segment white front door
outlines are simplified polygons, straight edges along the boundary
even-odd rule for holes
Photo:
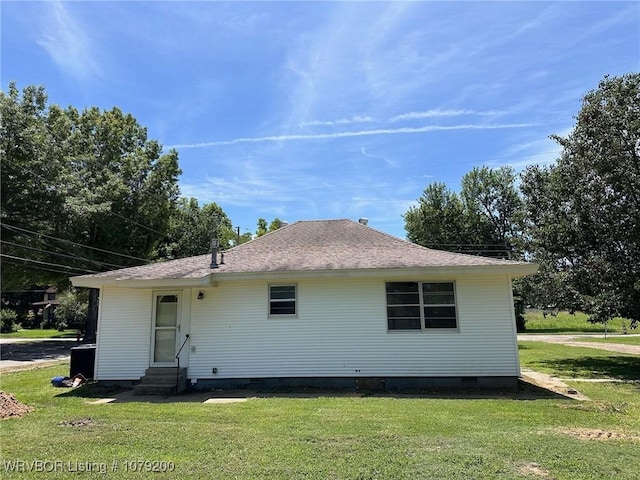
[[[177,344],[179,338],[180,322],[180,295],[177,293],[156,293],[154,297],[153,322],[151,364],[155,366],[174,366],[177,362],[176,358]]]

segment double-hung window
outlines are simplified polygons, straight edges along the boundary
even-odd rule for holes
[[[296,303],[296,285],[269,285],[269,315],[287,315],[292,316],[297,314]]]
[[[386,286],[388,330],[419,330],[437,328],[457,328],[457,320],[454,282],[387,282]]]

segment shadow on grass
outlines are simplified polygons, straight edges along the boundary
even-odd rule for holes
[[[341,398],[347,397],[358,398],[398,398],[461,399],[511,399],[515,400],[566,399],[567,397],[519,379],[517,388],[509,389],[437,387],[394,391],[359,391],[344,389],[297,388],[293,389],[258,389],[250,390],[242,389],[214,390],[208,391],[192,390],[177,394],[152,396],[148,395],[136,396],[131,388],[95,383],[88,384],[72,389],[66,389],[55,397],[62,398],[112,399],[108,403],[157,403],[190,402],[200,403],[210,399],[251,399],[262,398],[303,399],[332,397]]]
[[[70,397],[93,398],[99,398],[112,397],[127,391],[131,389],[125,387],[121,387],[116,385],[105,385],[97,383],[90,383],[74,388],[60,387],[64,391],[55,397]]]
[[[546,360],[538,360],[536,364],[558,371],[562,372],[567,375],[573,375],[577,377],[582,377],[611,378],[623,380],[640,380],[640,357],[626,356],[610,356],[608,357],[591,357],[569,358]]]

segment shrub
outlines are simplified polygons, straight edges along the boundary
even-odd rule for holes
[[[4,309],[0,311],[0,333],[10,333],[18,331],[17,318],[17,313],[13,310],[8,309]]]
[[[55,311],[56,329],[63,330],[66,328],[80,328],[85,325],[88,308],[88,301],[76,292],[74,288],[58,296],[59,304]]]

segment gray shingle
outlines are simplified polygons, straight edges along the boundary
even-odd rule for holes
[[[425,248],[400,239],[350,220],[324,220],[320,221],[299,221],[224,252],[224,264],[213,270],[209,268],[211,258],[209,254],[79,277],[78,278],[101,278],[119,280],[184,279],[202,278],[212,273],[216,275],[247,273],[374,269],[420,268],[437,267],[455,267],[523,265],[524,263],[455,253]]]

